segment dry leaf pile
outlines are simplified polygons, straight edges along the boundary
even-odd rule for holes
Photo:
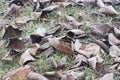
[[[116,5],[120,5],[120,1],[118,0],[11,0],[5,2],[4,5],[7,5],[7,9],[4,14],[4,19],[9,19],[13,20],[16,24],[10,24],[9,22],[1,23],[1,21],[0,20],[0,25],[2,28],[2,37],[6,45],[8,52],[2,59],[4,61],[15,61],[12,57],[11,51],[14,51],[14,54],[19,54],[19,59],[18,63],[20,64],[20,67],[16,69],[12,70],[3,76],[0,80],[22,80],[26,79],[31,80],[87,80],[86,77],[87,77],[86,72],[83,71],[86,67],[91,69],[98,75],[90,79],[92,80],[114,80],[114,76],[119,73],[120,69],[120,47],[119,49],[120,41],[120,37],[119,39],[120,33],[120,19],[116,17],[116,19],[114,23],[110,22],[106,23],[91,23],[87,22],[83,23],[80,22],[75,18],[71,15],[63,14],[59,11],[65,8],[71,6],[78,7],[76,6],[87,7],[88,4],[99,7],[98,11],[92,12],[91,13],[92,15],[105,17],[110,16],[116,16],[120,14],[119,11],[115,10],[114,6]],[[47,56],[51,69],[47,71],[44,73],[39,73],[34,70],[32,63],[36,62],[39,58],[38,56]],[[26,32],[25,28],[27,27],[26,24],[30,23],[38,20],[38,21],[40,25],[36,28],[37,29],[25,37],[22,37],[22,33]],[[51,20],[47,19],[47,15],[54,11],[56,11],[58,16],[58,20],[66,19],[65,20],[69,23],[57,23],[57,21],[53,21],[53,22]],[[21,9],[26,8],[26,6],[33,9],[29,16],[18,16],[22,13],[20,13]],[[53,55],[55,51],[59,51],[60,53],[66,55],[59,60],[56,60]],[[48,29],[41,25],[43,23],[47,22],[55,23],[55,25],[49,29]],[[109,67],[104,64],[106,55],[110,55],[109,56],[106,60],[111,62],[113,66],[109,66]],[[85,38],[91,38],[93,42],[86,43],[82,42],[87,39]],[[71,57],[75,59],[71,62],[70,66],[66,66],[68,65],[68,59]],[[82,29],[81,25],[85,27],[85,29]],[[0,47],[3,47],[1,46],[3,42],[0,42]],[[41,55],[36,53],[41,52]],[[62,32],[65,35],[61,35]],[[82,17],[82,15],[79,16]]]

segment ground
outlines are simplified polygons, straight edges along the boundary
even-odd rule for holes
[[[96,17],[91,15],[91,12],[99,10],[97,6],[94,7],[90,5],[86,5],[88,6],[84,8],[80,6],[76,7],[72,6],[70,6],[61,10],[62,14],[73,15],[77,20],[78,21],[84,23],[84,25],[80,28],[84,30],[85,29],[85,25],[88,23],[92,23],[107,22],[111,22],[112,20],[115,16],[112,17],[108,15],[107,17]],[[5,47],[5,42],[0,49],[0,76],[2,76],[6,73],[13,69],[15,69],[19,67],[20,66],[18,62],[19,60],[19,55],[14,54],[14,51],[13,54],[13,61],[9,61],[11,62],[1,60],[3,57],[8,51]],[[36,66],[34,70],[35,70],[35,72],[43,73],[48,70],[50,69],[49,62],[49,60],[47,56],[43,57],[39,56],[40,52],[37,53],[39,58],[36,62],[32,63],[32,64]],[[53,12],[47,15],[46,14],[47,18],[48,19],[52,21],[50,22],[46,22],[41,24],[41,26],[46,27],[48,30],[51,26],[52,27],[56,24],[53,22],[62,23],[68,23],[64,17],[62,20],[59,20],[59,17],[57,13],[55,12],[57,11],[53,11]],[[27,24],[27,27],[26,27],[24,32],[22,33],[22,37],[25,37],[36,29],[39,25],[39,21],[35,20],[37,21],[33,21]],[[92,80],[92,77],[96,76],[96,74],[92,69],[85,67],[83,71],[86,72],[87,78],[86,80]],[[25,8],[21,9],[20,15],[21,17],[24,16],[29,16],[32,11],[32,8],[26,7],[26,10]],[[64,54],[58,51],[55,51],[53,55],[58,62],[64,55]],[[103,59],[105,60],[104,63],[106,66],[110,66],[112,63],[107,60],[109,56],[107,54],[107,53],[103,55]],[[2,2],[5,0],[0,0],[0,13],[2,13],[5,9],[5,7],[4,7]],[[72,61],[73,59],[74,58],[70,57],[68,59],[68,65],[67,63],[66,67],[70,67],[72,65]],[[81,41],[84,43],[89,43],[93,41],[91,38],[86,38],[88,39]],[[118,6],[114,6],[115,9],[120,12],[120,9],[119,4]],[[6,20],[10,23],[8,24],[13,24],[15,23],[14,20]],[[118,76],[116,72],[115,79],[116,80],[118,80]],[[3,16],[4,15],[0,14],[0,20],[2,20]],[[4,41],[4,40],[0,35],[0,41]],[[82,18],[78,18],[80,14],[82,14]],[[63,35],[63,33],[62,33],[59,35]],[[1,31],[0,29],[0,33],[1,35]],[[120,14],[119,14],[118,16],[120,16]]]

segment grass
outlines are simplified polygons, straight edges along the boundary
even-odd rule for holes
[[[85,24],[88,23],[94,23],[98,22],[96,23],[103,22],[111,22],[114,17],[109,16],[105,17],[96,17],[91,15],[90,12],[95,11],[99,10],[98,9],[98,7],[93,7],[90,5],[86,6],[88,7],[83,8],[79,6],[78,7],[70,6],[66,8],[60,10],[63,15],[63,18],[65,14],[70,15],[71,15],[76,18],[77,21],[82,22]],[[57,13],[55,12],[57,11],[53,11],[53,12],[47,15],[46,14],[46,18],[50,20],[51,22],[47,21],[49,22],[45,22],[41,24],[40,24],[38,20],[34,21],[27,23],[27,24],[24,31],[23,32],[21,36],[22,37],[24,38],[35,30],[36,28],[41,26],[46,28],[48,29],[54,26],[56,22],[57,23],[70,23],[68,22],[67,22],[65,18],[61,19],[63,20],[58,20],[58,16],[59,17]],[[8,51],[5,47],[4,44],[2,48],[0,48],[0,75],[1,76],[2,76],[6,73],[13,69],[15,69],[19,67],[20,66],[18,62],[19,62],[19,56],[20,55],[15,55],[14,53],[13,57],[14,57],[13,61],[10,62],[4,61],[1,60],[3,57]],[[39,54],[39,58],[37,61],[32,64],[36,67],[34,67],[34,71],[41,73],[45,73],[44,72],[49,70],[51,69],[48,56],[41,57]],[[96,76],[96,73],[91,69],[86,67],[83,71],[87,73],[86,76],[87,74],[86,80],[91,80],[93,76]],[[21,9],[20,17],[25,16],[31,17],[30,16],[31,11],[32,13],[32,8],[28,7],[24,8]],[[55,60],[59,61],[63,56],[65,56],[64,54],[58,51],[56,51],[53,54],[53,58],[54,56]],[[68,68],[72,66],[73,65],[72,60],[73,62],[73,58],[71,57],[67,57],[67,60],[68,64],[67,64],[65,69],[62,70],[65,70],[68,66]],[[103,60],[104,58],[105,60],[104,64],[109,65],[111,65],[108,60],[109,56],[106,54],[107,55],[103,56]],[[1,3],[5,0],[0,0],[0,12],[3,12],[5,8],[3,4]],[[82,40],[82,43],[87,43],[87,44],[93,41],[91,38],[86,38],[86,40]],[[8,20],[8,19],[6,20],[10,23],[8,24],[13,24],[15,23],[14,20]],[[118,11],[120,11],[120,7],[119,6],[115,6],[115,9]],[[85,25],[84,25],[79,28],[84,29],[86,28]],[[115,80],[117,80],[119,76],[117,74],[115,77]],[[0,15],[0,20],[2,20],[3,16],[4,15]],[[81,18],[79,18],[80,14],[82,15]],[[3,40],[1,36],[0,39],[1,40]],[[119,17],[120,15],[120,14],[118,15]],[[37,53],[40,54],[40,52]],[[53,22],[56,21],[55,23]],[[0,32],[1,34],[1,30]],[[17,56],[18,58],[16,58]]]

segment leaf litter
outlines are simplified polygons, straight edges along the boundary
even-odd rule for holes
[[[72,15],[74,14],[65,14],[67,13],[62,14],[62,9],[65,9],[71,6],[78,7],[78,6],[84,8],[89,6],[86,5],[97,6],[97,11],[91,12],[88,13],[93,15],[93,14],[97,15],[96,18],[107,17],[108,17],[108,15],[112,17],[119,15],[119,11],[116,9],[114,7],[120,4],[119,0],[112,1],[114,0],[28,0],[24,1],[16,0],[4,1],[4,4],[6,8],[4,12],[2,13],[4,14],[3,19],[7,19],[3,22],[5,23],[0,22],[0,25],[2,29],[2,41],[4,40],[4,42],[5,43],[1,42],[0,47],[7,49],[8,51],[4,57],[1,59],[4,61],[10,62],[10,61],[14,62],[15,59],[11,56],[18,54],[19,60],[17,60],[19,64],[19,68],[14,69],[9,71],[5,74],[0,79],[5,80],[22,80],[26,79],[31,80],[87,80],[88,75],[85,75],[88,73],[84,71],[86,67],[93,70],[96,74],[97,75],[91,76],[93,77],[88,80],[115,80],[114,77],[119,74],[120,65],[119,67],[120,60],[120,51],[119,47],[120,43],[119,37],[120,33],[119,22],[119,18],[114,18],[118,21],[114,21],[114,23],[110,21],[106,22],[81,22]],[[35,71],[34,68],[36,67],[35,64],[37,60],[41,59],[40,55],[41,56],[43,57],[47,56],[48,62],[49,67],[51,68],[43,73],[39,71]],[[18,24],[22,27],[27,28],[27,25],[34,22],[36,22],[40,25],[28,34],[29,37],[26,38],[22,36],[22,33],[24,33],[27,31],[24,29],[20,30],[22,29],[16,24]],[[53,21],[49,19],[49,14],[53,13],[52,12],[56,13],[60,19],[61,20],[60,24],[55,18]],[[32,9],[28,16],[22,16],[20,15],[23,8],[24,9],[28,7]],[[47,24],[48,22],[53,23],[54,21],[55,25],[53,27],[49,28],[50,29],[44,27],[43,23]],[[56,59],[54,55],[55,50],[56,51],[60,52],[60,55],[65,55],[60,58],[61,59]],[[94,39],[90,42],[86,43],[82,42],[89,38]],[[112,64],[109,66],[105,64],[106,58],[108,63]],[[6,20],[14,21],[11,23],[7,22]],[[69,62],[69,58],[71,58],[72,56],[73,60]],[[84,15],[80,15],[84,20],[85,16]],[[6,47],[1,46],[6,43]],[[14,54],[9,53],[13,50]],[[63,19],[66,20],[64,23],[62,21]]]

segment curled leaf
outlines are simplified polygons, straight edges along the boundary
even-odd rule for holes
[[[23,43],[20,39],[16,38],[11,38],[13,39],[9,39],[7,45],[6,46],[9,50],[13,50],[12,49],[16,51],[16,52],[20,52],[24,50],[25,48],[24,44]]]
[[[22,80],[26,78],[29,72],[31,72],[31,70],[30,66],[26,65],[26,66],[18,68],[19,69],[14,70],[9,72],[3,76],[3,80],[10,80],[8,79],[13,80]]]
[[[11,17],[15,16],[14,17],[18,16],[20,8],[22,7],[15,4],[12,4],[10,8],[8,10],[5,15],[5,19],[6,18],[10,16],[10,17],[13,16]]]
[[[73,30],[68,30],[67,33],[68,36],[73,37],[80,37],[81,35],[81,37],[86,35],[84,31],[77,29],[71,29]]]
[[[103,6],[105,7],[101,7],[98,11],[105,14],[116,15],[120,13],[116,11],[113,7],[114,6]]]
[[[110,44],[113,45],[119,45],[120,44],[120,40],[115,37],[112,33],[109,33],[108,38]]]
[[[40,47],[39,44],[34,44],[30,47],[32,48],[28,48],[24,53],[23,52],[20,58],[19,64],[21,65],[25,65],[29,63],[30,62],[34,61],[35,60],[35,56],[37,51]]]
[[[48,80],[46,77],[41,74],[33,72],[30,72],[27,76],[28,79],[33,80]]]
[[[3,27],[2,33],[2,37],[6,39],[17,37],[21,34],[22,31],[17,28],[17,27],[11,25],[7,25]]]
[[[109,52],[110,56],[115,57],[119,57],[120,55],[120,49],[116,46],[114,45],[110,47]]]
[[[55,48],[61,51],[62,52],[66,53],[68,55],[72,55],[74,52],[70,49],[71,48],[66,45],[62,43],[56,38],[49,38],[49,43]]]

